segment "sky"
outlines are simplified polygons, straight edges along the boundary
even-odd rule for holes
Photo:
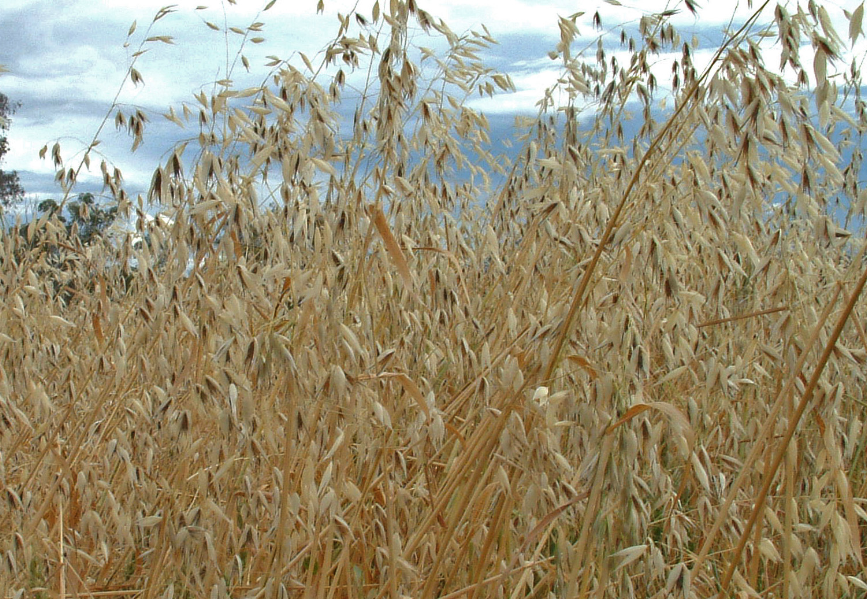
[[[237,89],[259,85],[269,71],[266,56],[275,55],[301,66],[297,51],[313,58],[338,31],[337,13],[345,14],[357,5],[357,12],[370,18],[375,0],[324,0],[324,14],[316,14],[316,0],[277,0],[263,13],[267,0],[238,0],[235,4],[210,0],[178,1],[170,13],[151,24],[165,0],[6,0],[0,3],[0,63],[8,71],[0,75],[0,92],[21,105],[13,116],[8,138],[10,149],[0,168],[17,171],[32,206],[39,199],[63,195],[55,183],[52,161],[38,158],[40,148],[59,142],[67,166],[75,166],[108,114],[110,118],[99,134],[101,155],[93,156],[91,170],[79,179],[78,191],[100,191],[99,162],[102,156],[123,172],[127,191],[132,195],[145,193],[154,169],[163,163],[178,140],[196,135],[194,128],[180,129],[160,116],[171,106],[179,113],[183,102],[194,103],[193,95],[203,91],[210,96],[214,81],[226,77],[226,66],[236,60],[241,36],[225,32],[228,25],[243,28],[257,21],[263,23],[260,44],[247,43],[243,50],[251,65],[250,75],[239,64],[232,75]],[[741,22],[751,13],[746,0],[698,0],[699,19],[689,13],[683,3],[675,0],[607,1],[457,0],[418,0],[418,6],[446,23],[456,33],[480,29],[483,23],[499,44],[483,54],[489,65],[511,75],[517,90],[473,103],[495,123],[493,135],[506,135],[515,115],[536,113],[535,104],[559,76],[558,64],[546,56],[559,40],[558,17],[585,11],[576,21],[581,35],[575,49],[588,45],[592,58],[599,33],[592,27],[591,18],[598,12],[605,30],[613,32],[610,50],[614,52],[621,25],[635,27],[641,15],[671,7],[680,11],[672,21],[684,37],[696,35],[702,49],[694,56],[697,67],[707,60],[722,38],[721,31],[730,21]],[[115,130],[110,109],[116,96],[125,113],[140,108],[150,119],[142,147],[130,154],[131,138]],[[150,43],[135,64],[145,84],[123,83],[133,54],[146,36],[173,36],[175,44]],[[860,0],[821,1],[845,41],[849,29],[842,10],[854,11]],[[436,49],[445,48],[443,42],[417,31],[413,42]],[[658,57],[661,80],[667,79],[668,64],[665,56]],[[863,36],[853,52],[865,54]],[[771,22],[774,13],[768,9],[764,22]],[[769,47],[768,64],[776,64]],[[135,21],[136,29],[128,39],[127,34]],[[390,0],[381,0],[384,13]]]

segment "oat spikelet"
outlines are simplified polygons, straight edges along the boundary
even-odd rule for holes
[[[405,285],[414,296],[415,294],[415,282],[406,260],[405,254],[395,238],[389,226],[385,215],[382,210],[381,206],[377,203],[370,206],[369,209],[376,229],[384,243],[388,253],[398,271]]]

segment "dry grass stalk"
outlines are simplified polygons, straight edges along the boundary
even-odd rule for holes
[[[577,53],[577,17],[560,20],[562,80],[541,102],[538,117],[520,120],[510,164],[492,154],[487,119],[467,102],[474,95],[513,90],[509,78],[484,66],[478,54],[493,42],[487,31],[459,35],[412,2],[393,0],[386,9],[342,16],[337,37],[319,57],[295,63],[274,59],[264,85],[240,91],[227,79],[164,116],[200,131],[156,169],[149,197],[164,213],[154,220],[124,193],[121,175],[104,164],[106,189],[138,232],[83,244],[50,215],[0,239],[0,480],[7,509],[0,512],[0,588],[23,595],[304,597],[707,596],[730,591],[788,597],[843,596],[864,588],[862,552],[867,435],[863,415],[867,345],[859,287],[850,287],[865,255],[852,234],[867,218],[859,144],[867,123],[857,72],[829,75],[847,45],[861,36],[862,9],[851,13],[848,43],[832,33],[826,7],[758,11],[723,43],[702,71],[666,14],[647,15],[621,38],[629,62],[614,58],[607,38],[588,60]],[[112,108],[110,117],[140,145],[149,115]],[[769,36],[779,44],[789,79],[766,67],[761,56]],[[69,193],[81,169],[64,164],[59,145],[50,154]],[[676,57],[666,91],[652,64],[661,51]],[[238,27],[239,58],[265,25]],[[448,48],[440,54],[413,47],[420,30]],[[802,40],[810,40],[815,58],[802,65]],[[840,293],[847,305],[829,327]],[[142,79],[137,61],[127,76]]]
[[[765,473],[756,501],[732,558],[721,582],[721,592],[725,593],[727,589],[744,548],[748,535],[755,525],[776,474],[808,404],[811,400],[822,373],[849,317],[852,313],[867,280],[867,270],[865,270],[855,285],[851,298],[841,313],[812,375],[794,412],[790,417],[788,427]],[[853,541],[860,548],[860,537],[856,523],[852,529]],[[863,564],[859,551],[856,559]]]

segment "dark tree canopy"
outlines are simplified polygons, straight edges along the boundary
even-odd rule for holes
[[[59,203],[52,199],[47,199],[40,202],[37,208],[40,213],[48,213],[55,214],[64,225],[69,233],[78,237],[84,245],[93,241],[96,236],[102,235],[105,230],[112,225],[117,217],[117,206],[105,207],[99,205],[91,193],[79,194],[78,200],[74,200],[65,205],[68,214],[63,214]]]
[[[24,191],[20,184],[17,172],[11,170],[11,172],[0,170],[0,205],[7,206],[15,202],[23,199]],[[8,150],[8,144],[6,133],[9,127],[11,114],[14,113],[16,106],[10,103],[8,97],[0,92],[0,164]]]

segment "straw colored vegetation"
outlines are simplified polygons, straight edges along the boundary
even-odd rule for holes
[[[120,175],[104,164],[107,193],[141,233],[82,242],[50,215],[2,238],[0,365],[0,586],[6,596],[185,597],[711,597],[835,597],[865,593],[865,366],[863,221],[867,199],[860,180],[865,116],[858,71],[840,58],[861,34],[861,7],[843,38],[832,30],[827,7],[769,8],[732,27],[707,65],[694,65],[695,41],[680,38],[664,13],[630,24],[619,42],[630,59],[614,60],[609,43],[579,53],[575,15],[559,20],[561,42],[552,52],[563,78],[539,104],[539,116],[516,123],[513,161],[494,156],[485,117],[468,106],[471,98],[512,90],[512,80],[485,67],[479,58],[494,41],[484,32],[459,35],[410,0],[393,0],[368,12],[342,15],[336,40],[319,56],[273,64],[261,87],[236,91],[227,79],[167,116],[196,134],[155,171],[149,201],[161,204],[166,217],[149,222],[141,201],[126,197]],[[146,115],[115,108],[110,117],[141,143]],[[54,149],[58,180],[70,189],[79,170]],[[655,78],[650,67],[663,52],[676,55],[670,80]],[[224,32],[244,50],[264,25]],[[421,47],[434,38],[445,50],[430,53]],[[785,68],[761,58],[771,48]],[[137,84],[146,79],[132,64],[128,75]],[[171,39],[153,35],[142,47]]]

